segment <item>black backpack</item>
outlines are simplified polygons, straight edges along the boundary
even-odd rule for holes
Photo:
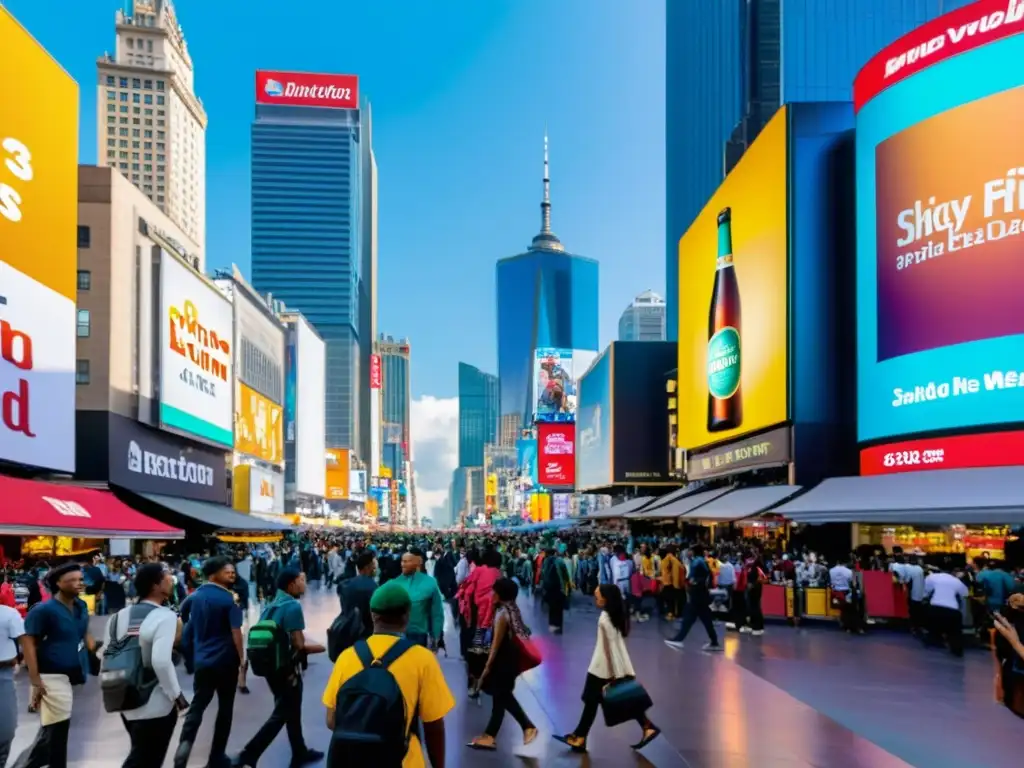
[[[137,709],[147,703],[157,683],[155,672],[144,664],[139,634],[142,623],[149,614],[159,606],[150,603],[140,603],[118,613],[109,620],[108,642],[104,649],[99,675],[104,707],[107,712],[123,712]],[[126,634],[120,638],[118,628],[123,616],[127,616],[128,624]]]
[[[342,611],[331,624],[327,633],[327,649],[330,662],[335,662],[342,652],[356,644],[366,634],[361,610],[356,605],[350,609]]]
[[[402,692],[389,667],[415,644],[401,636],[380,659],[375,658],[366,640],[360,640],[353,646],[364,668],[344,683],[338,692],[335,704],[335,725],[332,736],[328,766],[335,768],[352,765],[371,765],[375,768],[400,768],[408,751],[411,733],[419,729],[415,717],[411,727],[407,727],[406,703]]]

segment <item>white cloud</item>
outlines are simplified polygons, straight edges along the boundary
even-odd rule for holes
[[[435,522],[447,520],[447,496],[452,474],[458,462],[458,398],[438,398],[428,395],[412,401],[410,418],[411,446],[418,509],[421,516],[431,516]]]

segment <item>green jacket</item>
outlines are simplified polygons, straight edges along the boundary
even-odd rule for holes
[[[410,576],[401,575],[396,580],[403,585],[409,593],[412,604],[407,633],[425,634],[438,639],[443,634],[444,626],[443,599],[435,579],[427,574],[418,572]]]

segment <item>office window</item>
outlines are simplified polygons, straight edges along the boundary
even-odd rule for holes
[[[90,383],[90,361],[86,359],[78,359],[76,362],[76,385],[86,385]]]
[[[87,270],[77,270],[77,288],[81,291],[87,291],[91,289],[91,272]]]
[[[79,225],[77,228],[77,238],[78,248],[89,248],[91,241],[91,234],[89,226]]]
[[[77,336],[80,338],[86,338],[90,336],[91,326],[91,318],[90,311],[85,309],[79,309],[77,312]]]

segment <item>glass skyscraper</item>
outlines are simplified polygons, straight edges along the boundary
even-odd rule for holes
[[[781,104],[795,102],[851,101],[853,77],[868,59],[895,39],[932,18],[967,4],[972,0],[726,0],[680,2],[667,2],[666,25],[666,330],[669,341],[678,335],[678,242],[731,168]]]
[[[302,312],[326,342],[326,379],[325,426],[327,447],[352,449],[364,462],[370,458],[369,367],[375,320],[375,165],[372,152],[369,107],[364,100],[359,110],[258,104],[251,132],[251,231],[252,283],[256,289],[284,302],[287,307]]]
[[[532,423],[532,380],[536,349],[546,347],[596,352],[599,348],[598,289],[599,271],[598,261],[569,253],[551,229],[550,181],[548,167],[547,140],[545,136],[544,165],[544,196],[541,204],[542,227],[525,253],[499,260],[496,267],[498,376],[500,387],[500,442],[505,446],[515,439],[519,429]]]
[[[483,467],[485,445],[497,443],[499,416],[499,388],[497,376],[486,373],[471,365],[460,362],[458,380],[459,416],[458,426],[459,467]]]
[[[382,375],[382,404],[381,411],[382,433],[382,463],[391,470],[393,478],[405,480],[405,465],[410,438],[410,410],[411,404],[410,381],[410,343],[408,339],[398,339],[388,336],[381,335],[377,343],[377,349],[381,359]]]

